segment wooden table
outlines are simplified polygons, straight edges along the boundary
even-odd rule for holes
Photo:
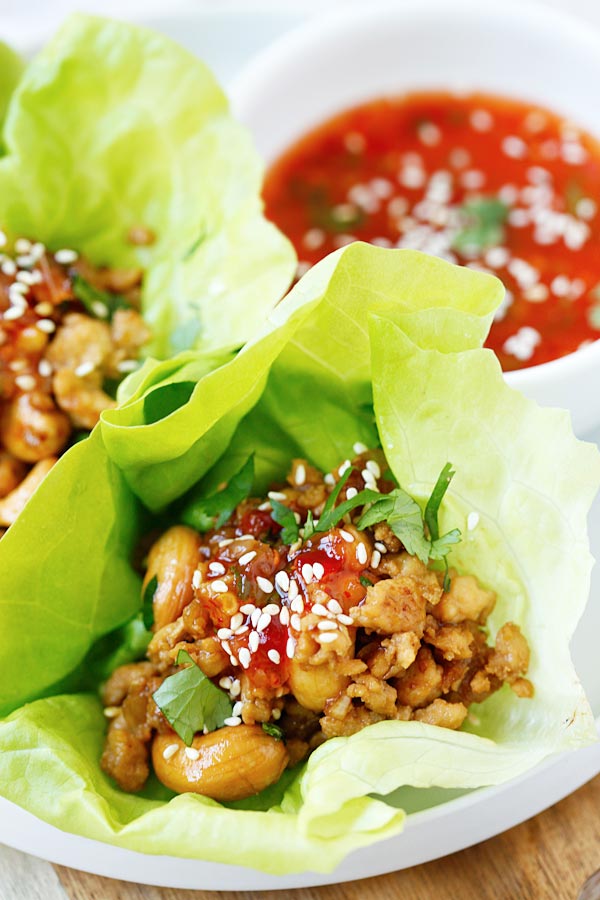
[[[284,900],[284,896],[298,900],[433,900],[575,900],[583,881],[600,866],[600,775],[570,797],[526,823],[470,849],[416,868],[369,880],[284,893],[268,892],[262,894],[240,891],[221,894],[204,891],[184,891],[156,888],[115,881],[48,864],[4,848],[0,854],[0,897],[4,900]]]

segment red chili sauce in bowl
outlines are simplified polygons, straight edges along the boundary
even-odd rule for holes
[[[600,144],[588,134],[552,112],[516,100],[483,95],[460,96],[447,93],[418,93],[395,99],[379,99],[341,113],[302,138],[270,167],[264,189],[267,214],[292,241],[299,256],[299,275],[330,252],[357,239],[383,246],[417,249],[500,276],[507,289],[506,298],[496,316],[486,345],[496,352],[505,371],[537,365],[564,356],[600,337]]]

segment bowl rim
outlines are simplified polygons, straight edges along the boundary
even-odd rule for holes
[[[402,4],[389,0],[375,0],[365,7],[338,8],[317,16],[312,16],[274,41],[252,58],[231,83],[228,91],[234,115],[249,128],[244,108],[262,94],[265,83],[276,78],[279,71],[310,51],[311,65],[332,41],[338,43],[346,33],[355,33],[365,27],[382,29],[409,20],[425,22],[431,16],[473,17],[484,28],[500,18],[504,23],[509,19],[521,29],[528,28],[545,35],[560,33],[561,40],[576,42],[596,51],[600,59],[600,30],[566,10],[550,7],[538,0],[503,0],[502,4],[483,4],[478,0],[455,0],[451,6],[444,0],[403,0]],[[600,336],[591,343],[545,363],[503,372],[508,384],[518,389],[532,388],[579,377],[597,366],[600,374]]]

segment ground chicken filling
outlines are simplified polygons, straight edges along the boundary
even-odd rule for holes
[[[353,470],[338,498],[338,503],[367,487],[385,494],[395,487],[381,475],[388,469],[381,451],[367,451],[359,445],[356,458],[326,476],[303,460],[294,460],[286,485],[277,487],[264,499],[244,499],[221,528],[202,534],[185,526],[173,526],[152,545],[148,558],[145,585],[155,578],[153,635],[144,661],[119,667],[103,687],[103,703],[110,724],[101,766],[127,792],[142,789],[152,765],[159,779],[174,791],[193,791],[225,801],[252,795],[277,780],[286,766],[294,766],[327,738],[350,735],[381,720],[411,720],[452,729],[461,728],[471,703],[480,703],[507,683],[519,697],[532,697],[533,685],[524,677],[529,665],[529,645],[516,624],[504,623],[490,645],[484,626],[495,604],[495,593],[480,586],[474,577],[451,571],[444,590],[444,573],[434,571],[406,551],[388,524],[384,522],[359,530],[356,526],[363,510],[357,507],[332,529],[284,544],[281,526],[272,518],[275,501],[291,510],[300,526],[322,514],[327,498],[350,464]],[[174,731],[152,697],[167,677],[180,670],[176,660],[181,649],[232,700],[232,713],[217,730],[197,734],[187,746]]]
[[[59,457],[81,434],[91,431],[103,410],[115,405],[114,390],[125,374],[136,368],[141,347],[149,340],[150,333],[139,313],[141,270],[115,270],[93,267],[70,248],[51,253],[42,244],[19,238],[9,254],[5,236],[0,233],[0,280],[0,536],[15,521],[27,501]]]

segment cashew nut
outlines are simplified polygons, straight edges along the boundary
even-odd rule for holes
[[[294,657],[289,664],[289,683],[291,692],[302,707],[320,713],[324,708],[326,701],[334,697],[346,688],[351,681],[348,677],[337,672],[335,668],[335,661],[327,662],[317,666],[302,663]]]
[[[13,524],[34,492],[56,462],[57,457],[48,457],[35,465],[15,490],[0,500],[0,525],[9,526]]]
[[[98,423],[102,410],[116,407],[116,402],[100,388],[98,373],[94,373],[89,377],[79,377],[73,369],[65,368],[55,372],[52,384],[58,406],[67,413],[75,426],[90,430]]]
[[[56,407],[51,397],[40,392],[32,392],[20,395],[6,406],[0,424],[0,431],[6,449],[14,456],[24,461],[34,463],[54,455],[58,455],[65,445],[71,433],[71,424],[67,416]]]
[[[269,736],[260,726],[252,725],[225,726],[207,735],[197,735],[194,739],[191,750],[188,754],[185,745],[175,734],[157,734],[152,744],[152,759],[155,772],[161,782],[177,793],[192,792],[204,795],[219,801],[229,801],[243,799],[258,793],[278,780],[286,767],[289,757],[284,743]],[[166,749],[175,746],[177,750]]]
[[[199,561],[200,534],[189,528],[184,526],[172,526],[153,544],[148,557],[148,566],[142,589],[144,591],[148,583],[156,576],[158,582],[154,597],[153,607],[155,628],[156,631],[177,619],[188,604],[193,600],[194,592],[191,579]]]

